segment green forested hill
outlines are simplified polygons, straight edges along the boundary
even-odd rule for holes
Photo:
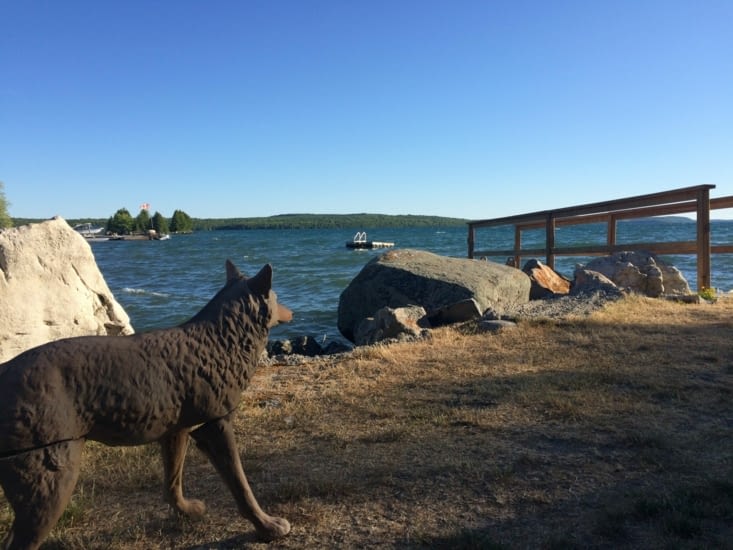
[[[347,228],[363,229],[387,227],[433,227],[462,226],[466,224],[468,220],[456,218],[416,215],[392,215],[360,213],[356,214],[285,214],[266,217],[232,218],[220,219],[198,218],[192,217],[194,230],[245,229],[311,229],[332,228],[336,229]],[[107,218],[85,218],[83,219],[68,219],[67,222],[72,226],[82,223],[91,223],[98,226],[106,226]],[[16,226],[43,221],[43,219],[13,218],[13,224]]]
[[[362,214],[285,214],[267,217],[227,219],[194,219],[194,225],[196,229],[291,229],[352,228],[401,227],[452,226],[466,225],[467,220],[433,216],[407,215]]]

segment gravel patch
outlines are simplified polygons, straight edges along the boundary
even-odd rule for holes
[[[609,303],[624,297],[622,292],[613,292],[597,291],[589,294],[569,295],[535,300],[506,309],[499,317],[503,319],[515,321],[525,319],[559,319],[571,316],[586,316],[605,307]]]

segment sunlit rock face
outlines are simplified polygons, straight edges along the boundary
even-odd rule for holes
[[[72,336],[133,334],[134,330],[125,311],[115,299],[97,265],[88,242],[62,218],[58,217],[48,221],[0,231],[0,362],[4,362],[25,350],[50,341]]]
[[[532,284],[530,294],[530,299],[539,299],[568,294],[572,282],[535,258],[526,262],[522,269],[529,277]]]

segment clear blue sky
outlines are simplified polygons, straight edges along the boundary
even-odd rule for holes
[[[102,1],[1,1],[0,6],[0,176],[13,217],[107,217],[123,206],[136,215],[142,202],[169,217],[176,208],[194,217],[245,217],[292,213],[349,213],[424,214],[480,219],[612,199],[701,184],[717,184],[712,196],[733,195],[733,0],[493,1],[372,0]],[[712,217],[733,217],[733,211],[720,211]]]

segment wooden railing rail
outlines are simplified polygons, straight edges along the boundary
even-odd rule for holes
[[[512,256],[516,265],[520,265],[521,257],[536,256],[545,256],[547,266],[554,268],[555,256],[586,256],[610,254],[622,250],[645,250],[657,254],[694,254],[697,258],[697,281],[698,289],[710,287],[711,253],[733,253],[733,244],[711,245],[710,226],[710,210],[733,208],[733,196],[710,199],[709,194],[714,185],[701,185],[657,193],[507,217],[468,222],[468,258],[504,256]],[[618,244],[616,240],[618,220],[687,213],[696,212],[696,241],[686,241]],[[555,232],[557,227],[591,223],[606,223],[606,244],[569,247],[556,247]],[[477,228],[514,226],[514,248],[477,251],[475,247]],[[522,249],[522,231],[545,228],[545,246],[541,248]]]

